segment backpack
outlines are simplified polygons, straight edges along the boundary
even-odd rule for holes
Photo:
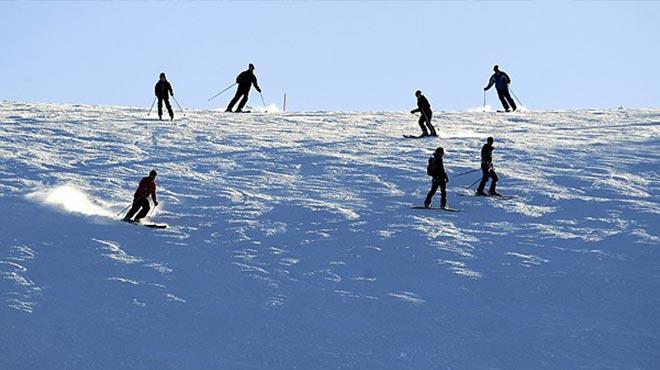
[[[427,169],[427,175],[430,176],[434,176],[436,171],[437,171],[436,165],[436,161],[434,157],[430,157],[428,162]]]

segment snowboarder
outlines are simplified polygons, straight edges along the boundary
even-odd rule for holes
[[[225,112],[232,112],[233,107],[240,98],[241,100],[239,104],[235,113],[240,113],[246,104],[248,100],[250,89],[253,84],[255,88],[261,94],[261,89],[258,84],[256,76],[254,74],[254,64],[250,63],[247,70],[242,72],[237,76],[236,81],[238,87],[235,95],[229,104]]]
[[[157,176],[157,172],[155,170],[151,170],[148,177],[144,177],[140,182],[138,187],[134,195],[133,203],[131,208],[123,219],[123,221],[132,222],[138,222],[142,219],[147,216],[150,210],[150,205],[148,200],[148,196],[151,195],[155,208],[158,204],[156,197],[156,184],[155,180]],[[137,216],[133,220],[133,216],[137,213]]]
[[[174,96],[173,91],[171,84],[167,80],[164,72],[159,74],[159,80],[155,86],[155,94],[158,100],[158,112],[159,120],[162,120],[162,106],[164,102],[169,114],[171,120],[173,120],[174,116],[172,108],[169,101],[169,96]]]
[[[430,104],[426,97],[422,93],[419,89],[414,93],[417,98],[417,106],[418,108],[411,110],[411,114],[422,112],[418,122],[419,125],[422,130],[422,136],[429,136],[429,130],[430,132],[430,136],[438,136],[431,122],[432,116],[432,112]]]
[[[427,208],[431,207],[432,198],[439,187],[441,191],[441,196],[440,207],[445,209],[447,201],[446,196],[446,185],[449,179],[444,168],[443,160],[444,150],[442,147],[438,147],[435,151],[432,157],[429,158],[427,168],[427,174],[432,177],[432,186],[424,202],[424,207]]]
[[[493,167],[492,160],[492,153],[494,149],[492,145],[494,141],[493,137],[487,137],[487,143],[482,146],[481,153],[481,161],[482,179],[480,183],[476,192],[476,195],[483,196],[489,195],[494,196],[500,196],[500,194],[496,192],[496,184],[499,179]],[[484,193],[484,188],[489,178],[492,179],[488,194]]]
[[[498,96],[506,112],[510,112],[509,105],[513,111],[516,111],[517,107],[513,99],[510,94],[508,86],[511,82],[511,80],[507,74],[499,70],[499,66],[495,65],[493,68],[494,72],[490,79],[488,85],[484,88],[484,92],[485,91],[489,90],[492,85],[495,84]]]

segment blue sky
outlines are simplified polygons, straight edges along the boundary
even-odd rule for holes
[[[423,89],[436,110],[461,110],[482,106],[482,89],[496,63],[513,78],[511,87],[525,105],[532,109],[655,107],[660,105],[660,79],[655,69],[660,67],[660,1],[582,2],[560,1],[346,2],[0,2],[0,40],[3,56],[0,60],[0,100],[150,106],[158,73],[166,71],[181,105],[193,108],[223,108],[231,97],[229,92],[209,104],[206,99],[234,81],[235,76],[253,62],[267,102],[281,105],[283,92],[287,92],[290,110],[335,110],[360,111],[407,110],[415,106],[414,90]],[[488,104],[498,105],[493,89],[488,94]],[[259,96],[253,92],[250,103],[260,104]]]

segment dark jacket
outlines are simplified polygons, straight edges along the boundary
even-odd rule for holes
[[[163,99],[167,99],[169,95],[173,95],[173,91],[171,85],[167,80],[163,81],[159,81],[156,83],[155,88],[155,95],[159,98]]]
[[[134,195],[134,199],[142,199],[147,197],[151,195],[153,201],[156,202],[156,182],[150,177],[144,177],[140,182],[137,190]]]
[[[439,177],[445,180],[445,182],[448,182],[448,176],[445,170],[442,157],[438,157],[435,155],[429,158],[428,165],[428,169],[429,175],[433,176],[434,178]]]
[[[411,111],[413,113],[417,112],[421,112],[425,115],[427,116],[431,116],[432,112],[430,104],[426,97],[424,95],[420,95],[417,99],[417,106],[418,108]]]
[[[506,90],[511,82],[511,80],[505,72],[499,71],[493,74],[490,79],[489,83],[485,89],[486,90],[490,89],[490,88],[494,83],[497,90]]]
[[[481,158],[482,164],[489,165],[487,166],[492,166],[492,153],[494,149],[495,148],[487,143],[485,144],[484,144],[481,150]]]
[[[244,90],[249,90],[252,84],[257,91],[261,92],[261,90],[257,83],[257,79],[253,72],[248,70],[241,72],[237,77],[235,82],[239,84],[239,89]]]

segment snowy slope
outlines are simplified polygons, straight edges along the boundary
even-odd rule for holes
[[[293,113],[234,115],[198,110],[171,122],[158,122],[137,108],[1,103],[0,108],[0,369],[492,369],[657,368],[660,358],[660,110],[530,112],[510,115],[490,113],[437,113],[438,139],[405,140],[400,135],[419,131],[413,115],[400,113]],[[152,220],[170,224],[167,230],[153,230],[113,221],[113,216],[127,205],[140,178],[153,168],[159,170],[160,204]],[[517,196],[510,201],[456,196],[480,175],[451,176],[478,167],[480,146],[488,135],[496,137],[495,163],[501,179],[500,192]],[[435,146],[444,145],[449,176],[449,205],[464,210],[460,213],[409,209],[409,205],[420,205],[430,185],[424,165]]]

